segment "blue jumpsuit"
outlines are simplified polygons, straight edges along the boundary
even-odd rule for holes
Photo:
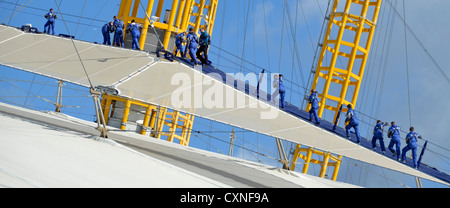
[[[194,63],[196,66],[198,63],[196,56],[196,53],[198,45],[198,38],[196,34],[193,32],[191,32],[186,36],[188,43],[189,54],[191,58],[191,62],[195,62]]]
[[[374,134],[372,140],[372,148],[375,149],[376,147],[376,141],[379,140],[381,149],[384,154],[385,150],[385,145],[383,139],[383,126],[384,128],[383,122],[380,122],[379,124],[378,122],[374,128]]]
[[[320,124],[320,120],[318,116],[318,111],[319,105],[318,98],[318,94],[314,92],[314,93],[311,94],[309,98],[309,102],[311,103],[311,108],[309,112],[310,118],[309,120],[312,121],[312,120],[313,115],[317,124]]]
[[[359,132],[359,123],[358,121],[356,112],[351,108],[349,108],[347,113],[347,117],[346,121],[348,120],[350,121],[348,125],[346,125],[345,130],[346,128],[346,132],[348,139],[350,136],[350,130],[352,127],[355,131],[355,133],[357,138],[357,142],[358,144],[361,140],[361,138]]]
[[[176,43],[176,49],[175,54],[176,56],[179,50],[181,53],[181,55],[184,59],[186,56],[184,47],[182,43],[183,43],[183,39],[185,38],[183,33],[181,33],[176,36],[176,40],[175,45]]]
[[[209,34],[205,31],[200,36],[199,40],[200,46],[196,53],[197,58],[201,61],[203,65],[207,65],[209,61],[208,60],[208,48],[209,46],[210,38]]]
[[[102,28],[102,32],[104,39],[103,44],[107,45],[111,45],[111,40],[110,33],[112,30],[110,23],[105,24]]]
[[[50,28],[52,31],[52,35],[55,35],[55,14],[52,12],[50,12],[46,15],[45,15],[48,20],[44,26],[44,33],[50,34]]]
[[[115,33],[114,36],[113,45],[115,46],[124,47],[123,34],[123,30],[124,26],[123,21],[116,19],[114,22]]]
[[[273,86],[275,89],[271,96],[271,99],[274,104],[276,102],[275,98],[279,95],[279,80],[276,76],[274,77]]]
[[[140,48],[139,41],[140,37],[140,33],[138,25],[132,23],[132,24],[129,25],[127,29],[129,29],[131,30],[132,42],[132,49],[141,50]]]
[[[412,154],[413,158],[414,168],[418,167],[417,166],[417,139],[419,136],[420,135],[412,131],[406,136],[407,144],[402,150],[402,161],[405,161],[406,157],[406,152],[409,152],[407,151],[412,150]],[[409,144],[408,142],[409,139]]]
[[[279,80],[279,85],[278,83],[279,87],[280,101],[280,108],[284,109],[285,107],[285,87],[283,83],[283,79],[280,75]]]
[[[392,125],[389,129],[388,133],[388,137],[392,138],[389,144],[388,149],[397,156],[397,160],[400,159],[400,153],[401,155],[400,146],[400,140],[401,140],[399,131],[400,131],[399,127],[395,125]],[[395,145],[396,146],[395,151],[393,147],[393,146]]]

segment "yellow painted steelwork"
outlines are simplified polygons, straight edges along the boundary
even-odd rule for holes
[[[321,169],[319,175],[319,177],[324,178],[328,167],[334,167],[333,176],[332,174],[331,180],[336,181],[339,170],[340,164],[341,164],[342,156],[335,156],[331,154],[328,152],[324,152],[316,150],[310,147],[308,148],[302,148],[301,145],[297,145],[291,165],[290,170],[294,172],[298,158],[302,159],[304,162],[302,173],[307,174],[309,167],[310,163],[321,165]],[[313,154],[316,155],[321,156],[323,157],[323,161],[312,159]],[[307,153],[305,155],[301,154],[303,153]],[[330,162],[331,159],[334,162]]]
[[[123,113],[122,122],[120,126],[121,131],[122,130],[125,130],[127,122],[128,122],[128,118],[131,106],[131,100],[126,100],[125,103],[124,111]]]
[[[148,0],[147,7],[145,10],[145,16],[141,17],[136,17],[143,4],[140,0],[122,0],[120,6],[119,12],[117,17],[124,21],[126,27],[133,19],[137,23],[144,25],[139,42],[140,47],[143,51],[147,35],[148,29],[151,23],[149,19],[153,16],[159,17],[159,20],[153,23],[154,27],[166,31],[162,43],[165,49],[168,49],[169,41],[172,34],[177,34],[188,30],[189,25],[193,27],[195,32],[198,32],[199,28],[201,27],[205,28],[208,34],[212,34],[218,2],[220,0],[201,0],[197,4],[195,0],[172,0],[171,8],[168,20],[164,24],[164,16],[161,16],[165,1],[166,0],[157,0],[157,9],[154,15],[152,15],[155,0]],[[191,22],[192,17],[195,17],[194,22]]]
[[[325,109],[333,111],[336,118],[339,107],[343,104],[351,104],[355,107],[364,73],[364,71],[368,58],[382,0],[347,0],[344,2],[341,0],[335,0],[333,6],[330,17],[320,56],[315,73],[312,89],[323,92],[319,95],[320,101],[320,105],[318,113],[321,118]],[[343,12],[338,12],[338,8],[342,8],[341,2],[345,4]],[[353,92],[349,101],[345,98]],[[337,62],[344,66],[338,69]],[[310,110],[310,103],[306,109]],[[319,83],[325,84],[319,87]],[[327,102],[329,100],[336,102]],[[352,34],[355,37],[351,38]],[[351,14],[356,12],[358,14]]]
[[[164,21],[163,11],[165,0],[148,0],[144,13],[142,17],[137,16],[139,12],[145,5],[141,0],[122,0],[117,17],[125,22],[125,28],[133,20],[143,26],[139,43],[141,49],[144,49],[145,44],[149,27],[153,24],[155,28],[166,31],[162,43],[165,49],[168,49],[169,41],[172,35],[187,31],[189,27],[193,27],[195,32],[198,32],[201,27],[205,29],[210,35],[212,34],[218,2],[218,0],[199,0],[198,4],[195,0],[173,0],[167,22]],[[172,142],[177,138],[180,144],[187,146],[189,145],[191,130],[193,124],[194,116],[188,114],[184,115],[178,111],[170,112],[165,108],[158,108],[154,106],[137,101],[110,95],[104,95],[102,102],[105,118],[105,122],[108,123],[109,115],[115,111],[115,105],[117,101],[124,102],[125,105],[120,129],[125,130],[128,119],[129,112],[132,104],[147,107],[146,111],[141,134],[145,135],[148,129],[154,130],[150,136],[158,138],[162,136],[167,136],[167,140]],[[160,18],[155,22],[151,22],[153,16]],[[162,132],[165,126],[170,128],[168,132]],[[157,3],[156,11],[153,15],[153,6]],[[175,134],[181,131],[180,135]]]
[[[159,131],[158,129],[159,134],[155,138],[159,138],[162,136],[167,136],[167,141],[172,142],[175,140],[173,139],[178,139],[180,144],[186,146],[190,145],[189,144],[191,131],[193,124],[194,116],[189,114],[183,115],[179,112],[178,111],[168,112],[166,111],[164,115],[165,115],[165,119],[161,119],[162,122],[159,126]],[[163,129],[164,125],[169,127],[169,131],[164,133]],[[181,134],[175,134],[181,130]]]
[[[116,108],[115,105],[118,102],[124,102],[125,105],[120,127],[124,131],[128,121],[129,113],[132,106],[133,105],[141,106],[146,108],[146,110],[142,126],[141,134],[146,135],[148,129],[154,129],[149,136],[160,139],[162,135],[167,137],[167,141],[174,142],[174,139],[178,139],[180,145],[189,146],[191,131],[193,126],[194,116],[189,114],[184,114],[177,111],[169,112],[168,108],[159,107],[138,101],[112,95],[103,94],[102,101],[102,107],[106,124],[108,123],[109,117],[112,117]],[[163,128],[167,126],[169,129],[166,133]]]
[[[333,121],[336,120],[337,113],[342,104],[351,104],[355,107],[363,77],[375,29],[382,0],[334,0],[325,36],[315,74],[312,89],[323,92],[319,95],[320,101],[320,106],[318,111],[319,117],[322,117],[325,109],[335,112]],[[296,163],[299,157],[305,161],[302,172],[307,173],[310,163],[320,164],[322,168],[318,177],[324,177],[327,167],[331,166],[335,167],[332,178],[332,180],[336,180],[340,165],[342,156],[336,156],[309,148],[301,148],[301,146],[297,145],[291,167],[292,172],[295,168]],[[347,95],[349,91],[349,86],[354,86],[353,95],[350,101],[346,100]],[[313,154],[323,156],[323,161],[311,159]],[[337,65],[337,61],[344,66],[340,69]],[[312,105],[308,104],[306,111],[308,111]],[[344,8],[342,12],[337,12],[339,8]],[[339,88],[341,93],[333,95],[333,92],[339,92]],[[354,37],[347,40],[352,34]],[[331,103],[326,100],[336,101]],[[325,84],[319,87],[319,83]],[[351,14],[356,12],[360,14]],[[301,155],[302,152],[307,155]],[[330,159],[335,162],[329,162]],[[370,10],[371,16],[368,15]],[[342,5],[339,3],[346,3]]]

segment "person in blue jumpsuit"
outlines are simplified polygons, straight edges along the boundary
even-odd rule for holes
[[[377,148],[376,141],[379,140],[381,150],[384,155],[385,151],[385,146],[383,138],[383,130],[384,126],[388,125],[388,123],[378,120],[377,123],[374,128],[373,133],[374,134],[372,140],[372,148],[375,152],[376,151],[376,146]]]
[[[274,76],[273,83],[273,88],[275,89],[271,96],[271,99],[274,104],[276,103],[276,98],[279,94],[279,74],[275,74]]]
[[[285,87],[283,81],[283,77],[284,79],[283,75],[280,74],[279,77],[279,85],[280,102],[279,104],[281,109],[284,109],[285,107],[285,96],[286,92]]]
[[[185,50],[183,44],[185,41],[186,43],[186,32],[183,32],[179,34],[176,37],[176,43],[175,41],[176,46],[176,50],[174,55],[177,56],[178,52],[180,52],[182,58],[186,58]]]
[[[313,88],[311,91],[311,95],[310,95],[308,100],[311,105],[311,108],[309,112],[310,118],[309,120],[312,121],[313,116],[317,124],[320,124],[320,120],[318,116],[319,103],[318,98],[318,93]]]
[[[388,131],[388,138],[391,138],[391,140],[388,146],[388,148],[393,154],[393,156],[396,156],[398,161],[400,160],[400,153],[401,155],[400,146],[401,145],[400,142],[401,139],[400,134],[400,128],[397,126],[396,126],[394,121],[392,121],[391,124],[391,126]],[[395,149],[393,148],[395,144]]]
[[[359,132],[359,122],[357,116],[357,114],[353,109],[351,104],[348,104],[347,107],[348,109],[346,117],[347,115],[347,117],[345,121],[346,123],[345,130],[346,128],[346,134],[347,138],[350,138],[350,130],[352,127],[355,131],[355,132],[357,139],[357,143],[360,143],[361,139]]]
[[[402,162],[404,163],[406,158],[406,154],[410,149],[412,152],[414,168],[417,168],[417,143],[418,139],[422,138],[421,135],[418,134],[414,132],[414,127],[411,127],[409,132],[406,137],[406,141],[407,145],[402,149],[402,156],[401,154]]]
[[[44,33],[50,34],[50,30],[52,30],[52,35],[55,35],[55,21],[57,17],[55,13],[54,14],[53,9],[50,9],[49,13],[46,14],[45,17],[47,20],[46,24],[44,26]]]
[[[186,36],[187,42],[186,50],[189,49],[189,54],[191,58],[191,62],[194,62],[194,65],[198,65],[198,62],[196,57],[196,53],[199,41],[197,35],[193,32],[194,28],[191,27],[189,30],[189,34]]]
[[[110,23],[106,23],[102,28],[102,32],[104,40],[103,43],[105,45],[111,45],[111,40],[110,33],[113,32],[113,22],[108,22]]]
[[[276,98],[279,94],[280,96],[279,103],[279,107],[283,109],[284,109],[285,105],[285,87],[283,81],[283,75],[279,74],[275,74],[274,77],[273,86],[275,89],[272,95],[271,94],[271,99],[273,103],[276,103]]]
[[[200,46],[196,53],[197,58],[202,62],[202,65],[208,65],[208,48],[210,44],[210,35],[206,32],[204,28],[201,28],[200,30],[201,34],[199,40],[199,44]]]
[[[114,16],[114,22],[113,22],[115,34],[114,35],[113,45],[116,46],[120,47],[124,47],[123,34],[124,24],[122,20],[116,18],[118,17]]]
[[[132,40],[132,49],[137,50],[141,50],[140,47],[139,43],[140,35],[140,28],[138,24],[137,25],[133,19],[131,23],[127,28],[127,31],[131,32]]]

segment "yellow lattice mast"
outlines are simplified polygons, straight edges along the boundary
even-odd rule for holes
[[[323,92],[319,95],[320,101],[320,105],[318,113],[321,118],[325,109],[335,112],[333,121],[335,121],[341,105],[351,104],[355,106],[363,77],[365,68],[368,58],[382,0],[335,0],[331,11],[327,28],[311,89]],[[308,173],[309,164],[317,164],[321,165],[320,177],[324,177],[328,166],[334,167],[334,171],[331,179],[336,180],[342,156],[334,156],[329,153],[316,150],[310,147],[301,147],[301,145],[297,145],[293,158],[290,169],[294,170],[298,159],[302,159],[304,162],[302,173]],[[323,160],[316,160],[311,158],[313,154],[323,158]],[[339,68],[337,65],[338,62],[345,67]],[[309,111],[311,107],[309,103],[306,110]],[[347,100],[348,95],[351,95],[349,100]],[[318,83],[324,83],[322,86]],[[327,102],[328,100],[336,102]],[[342,7],[342,3],[346,4]],[[329,162],[330,158],[333,162]]]
[[[147,33],[152,31],[151,27],[152,22],[156,30],[163,32],[162,43],[165,49],[172,49],[169,46],[171,37],[177,34],[187,30],[189,26],[193,27],[195,32],[198,32],[199,28],[204,27],[210,36],[213,30],[216,12],[218,4],[218,0],[196,0],[175,0],[169,1],[173,4],[169,7],[172,9],[163,12],[164,3],[170,2],[163,0],[148,0],[147,4],[142,3],[141,0],[122,0],[120,6],[118,17],[119,19],[123,20],[126,25],[130,24],[132,20],[143,25],[141,36],[139,42],[140,48],[144,49],[147,38]],[[146,6],[144,16],[137,17],[139,10]],[[153,9],[154,5],[158,5],[154,14]]]
[[[341,0],[335,0],[332,8],[328,25],[320,56],[314,78],[312,88],[320,92],[320,105],[318,113],[321,118],[325,109],[335,112],[335,119],[341,105],[351,104],[356,107],[357,99],[359,92],[372,42],[382,0],[346,0],[345,5],[343,10],[339,11]],[[337,64],[339,62],[343,67],[339,68]],[[307,110],[311,109],[309,104]],[[324,81],[323,85],[318,84]],[[327,102],[328,100],[336,102]]]

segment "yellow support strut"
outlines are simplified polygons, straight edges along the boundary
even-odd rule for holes
[[[165,2],[164,0],[149,0],[147,6],[145,9],[145,16],[137,17],[139,10],[143,7],[140,0],[122,0],[119,9],[118,18],[124,21],[126,28],[133,20],[143,26],[139,43],[141,49],[144,50],[149,27],[150,27],[152,23],[150,19],[154,15],[160,19],[152,24],[156,29],[165,30],[165,34],[162,43],[166,51],[169,47],[169,41],[173,34],[178,34],[184,31],[187,31],[189,26],[193,27],[195,32],[198,33],[198,28],[208,28],[207,32],[211,35],[213,30],[218,0],[210,0],[208,5],[206,0],[202,0],[198,3],[193,0],[172,0],[170,14],[167,22],[163,22],[164,17],[162,16]],[[153,15],[153,8],[155,1],[157,1],[157,8],[155,14]],[[195,21],[190,23],[191,17],[195,17]],[[205,16],[202,14],[208,14]]]
[[[316,70],[313,83],[311,88],[323,93],[319,94],[320,102],[318,113],[321,118],[325,109],[330,110],[335,112],[335,121],[340,106],[350,104],[356,106],[357,99],[364,73],[365,68],[368,58],[382,0],[346,0],[343,12],[337,12],[338,8],[343,8],[340,6],[341,0],[335,0],[332,9],[327,29]],[[339,68],[336,64],[338,60],[345,63],[343,69]],[[350,96],[351,100],[346,100],[347,94],[353,92],[353,96]],[[360,13],[355,14],[349,13],[357,11],[353,8],[359,8]],[[325,80],[324,85],[319,86],[319,84],[321,80]],[[368,11],[373,11],[372,16],[368,15]],[[311,108],[310,104],[308,104],[307,111]],[[347,36],[355,34],[353,38]],[[327,100],[335,101],[330,103]]]
[[[124,108],[121,120],[120,129],[125,130],[129,119],[130,113],[133,107],[145,107],[146,111],[145,112],[144,119],[142,125],[143,127],[139,133],[146,136],[148,129],[154,129],[149,136],[159,139],[163,136],[167,137],[167,141],[172,142],[177,139],[180,145],[189,146],[189,143],[195,116],[188,114],[184,114],[178,111],[168,112],[168,108],[159,107],[139,101],[129,99],[112,95],[103,94],[102,101],[102,107],[106,124],[108,124],[109,117],[113,117],[115,109],[115,103],[120,102],[124,102]],[[168,131],[164,131],[164,127],[169,127]]]
[[[334,167],[333,176],[332,174],[331,180],[336,181],[342,159],[342,156],[335,156],[328,152],[324,152],[314,149],[310,147],[306,148],[302,148],[301,145],[297,145],[294,154],[290,169],[290,170],[294,172],[298,158],[302,159],[304,162],[303,166],[302,173],[307,174],[309,169],[310,164],[317,164],[321,165],[321,169],[318,177],[324,178],[328,167]],[[312,159],[313,154],[314,155],[322,156],[324,158],[323,161]],[[306,152],[306,155],[301,154]]]

